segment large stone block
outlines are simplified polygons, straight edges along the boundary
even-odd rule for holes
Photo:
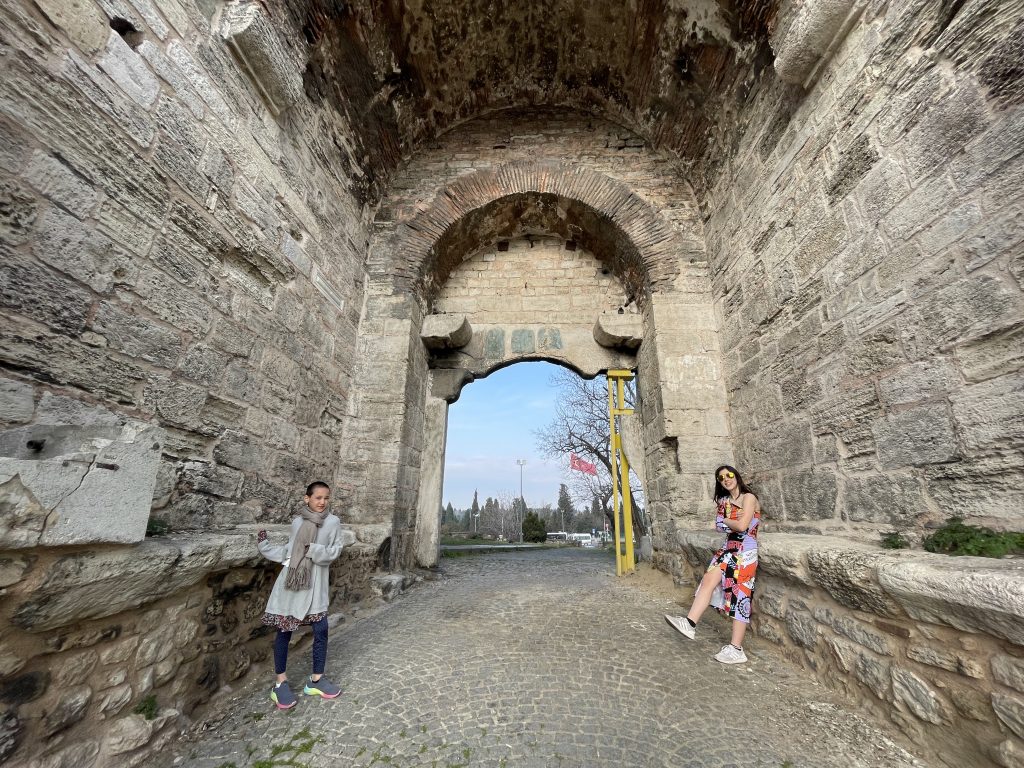
[[[877,444],[880,467],[886,469],[941,463],[957,459],[960,454],[952,421],[946,405],[936,404],[911,408],[891,415],[887,418],[875,421],[871,427]]]
[[[79,544],[101,542],[136,542],[144,539],[164,435],[161,428],[138,422],[131,422],[119,427],[80,427],[35,425],[0,434],[0,483],[5,483],[8,497],[18,491],[19,498],[9,498],[7,506],[13,515],[6,524],[18,546]],[[45,510],[45,519],[39,520],[39,509]],[[21,478],[17,484],[9,484],[13,478]]]
[[[897,557],[872,548],[858,548],[852,543],[837,544],[833,541],[830,546],[826,545],[818,550],[807,552],[807,564],[816,583],[825,589],[838,603],[852,609],[872,612],[882,616],[895,617],[904,615],[899,604],[878,583],[878,570]]]
[[[920,719],[939,725],[949,721],[949,716],[943,703],[939,698],[936,692],[923,680],[912,672],[899,666],[893,665],[892,670],[893,691],[896,701],[905,705]]]
[[[952,395],[953,414],[965,447],[970,451],[977,452],[995,449],[1024,449],[1024,386],[1018,377],[1009,376],[966,387]]]
[[[827,54],[835,49],[849,30],[852,12],[862,4],[857,0],[807,0],[805,3],[784,3],[780,22],[771,35],[770,42],[775,54],[775,71],[784,82],[803,85]]]
[[[1024,563],[973,557],[952,557],[920,553],[911,561],[879,561],[877,569],[878,584],[912,618],[957,628],[965,631],[989,634],[1017,644],[1024,644]]]
[[[828,468],[808,468],[780,474],[780,480],[785,508],[785,521],[822,520],[835,518],[838,483],[835,472]]]
[[[902,529],[912,529],[920,516],[928,514],[924,493],[918,480],[908,475],[876,475],[864,477],[850,477],[845,480],[843,494],[844,518],[854,522],[872,522],[892,525]]]
[[[0,380],[0,422],[15,423],[27,422],[31,419],[35,407],[34,402],[33,387],[29,384],[14,380],[5,378]]]
[[[83,0],[41,0],[37,4],[46,16],[53,24],[67,33],[72,42],[80,48],[85,55],[90,56],[102,50],[111,32],[107,20],[94,3]]]
[[[468,345],[474,333],[466,315],[445,313],[446,314],[431,314],[424,318],[420,334],[424,344],[431,349],[458,349]]]
[[[254,2],[243,2],[228,7],[223,16],[222,35],[242,64],[245,71],[274,114],[280,114],[301,98],[302,94],[301,78],[280,39],[275,24],[261,4]]]
[[[207,574],[257,562],[261,558],[257,551],[254,527],[228,534],[205,533],[174,538],[149,539],[131,548],[85,550],[64,556],[51,566],[40,586],[15,608],[11,623],[32,632],[43,632],[89,620],[110,616],[155,602],[199,582]],[[287,527],[264,526],[280,537],[287,536]]]

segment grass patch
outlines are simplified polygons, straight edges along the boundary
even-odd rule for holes
[[[886,532],[881,535],[880,545],[886,549],[905,549],[910,547],[909,541],[898,531]]]
[[[942,527],[923,539],[924,549],[930,552],[947,554],[957,556],[975,556],[999,558],[1011,553],[1016,554],[1024,553],[1024,533],[1016,532],[997,532],[989,528],[965,524],[962,517],[950,517]]]

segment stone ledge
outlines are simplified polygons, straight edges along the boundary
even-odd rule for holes
[[[815,73],[842,41],[863,9],[865,3],[861,0],[806,0],[800,3],[793,2],[785,3],[779,13],[780,20],[770,38],[770,44],[775,54],[775,69],[780,79],[790,84],[806,85]]]
[[[147,539],[135,546],[77,551],[59,557],[47,567],[41,579],[14,610],[10,623],[31,632],[41,632],[113,615],[149,604],[199,583],[207,574],[266,562],[256,549],[256,531],[265,527],[271,535],[279,539],[288,537],[289,525],[253,526],[222,533],[210,532]],[[357,542],[350,548],[375,552],[373,545]]]
[[[995,559],[975,557],[954,557],[910,550],[885,550],[866,543],[839,541],[832,537],[791,534],[765,534],[759,540],[759,569],[765,574],[802,585],[820,587],[839,603],[851,609],[871,612],[888,617],[925,621],[1000,638],[1019,645],[1024,643],[1024,559]],[[691,564],[700,565],[706,562],[722,541],[722,534],[700,531],[678,531],[675,540]]]
[[[464,314],[439,313],[426,316],[423,320],[421,338],[426,347],[433,350],[460,349],[468,344],[473,336],[473,330],[471,325]]]
[[[229,5],[225,10],[223,21],[222,37],[242,64],[244,70],[264,98],[268,106],[275,115],[279,115],[299,100],[303,94],[301,79],[278,36],[274,22],[261,4],[253,2],[243,2]]]

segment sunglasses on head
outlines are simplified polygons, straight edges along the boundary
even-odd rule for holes
[[[732,479],[736,477],[735,473],[731,471],[723,471],[717,475],[719,481],[723,480],[727,478]]]

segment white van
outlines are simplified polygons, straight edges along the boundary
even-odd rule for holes
[[[589,533],[572,533],[568,535],[568,541],[582,547],[590,547],[593,543],[593,536]]]

